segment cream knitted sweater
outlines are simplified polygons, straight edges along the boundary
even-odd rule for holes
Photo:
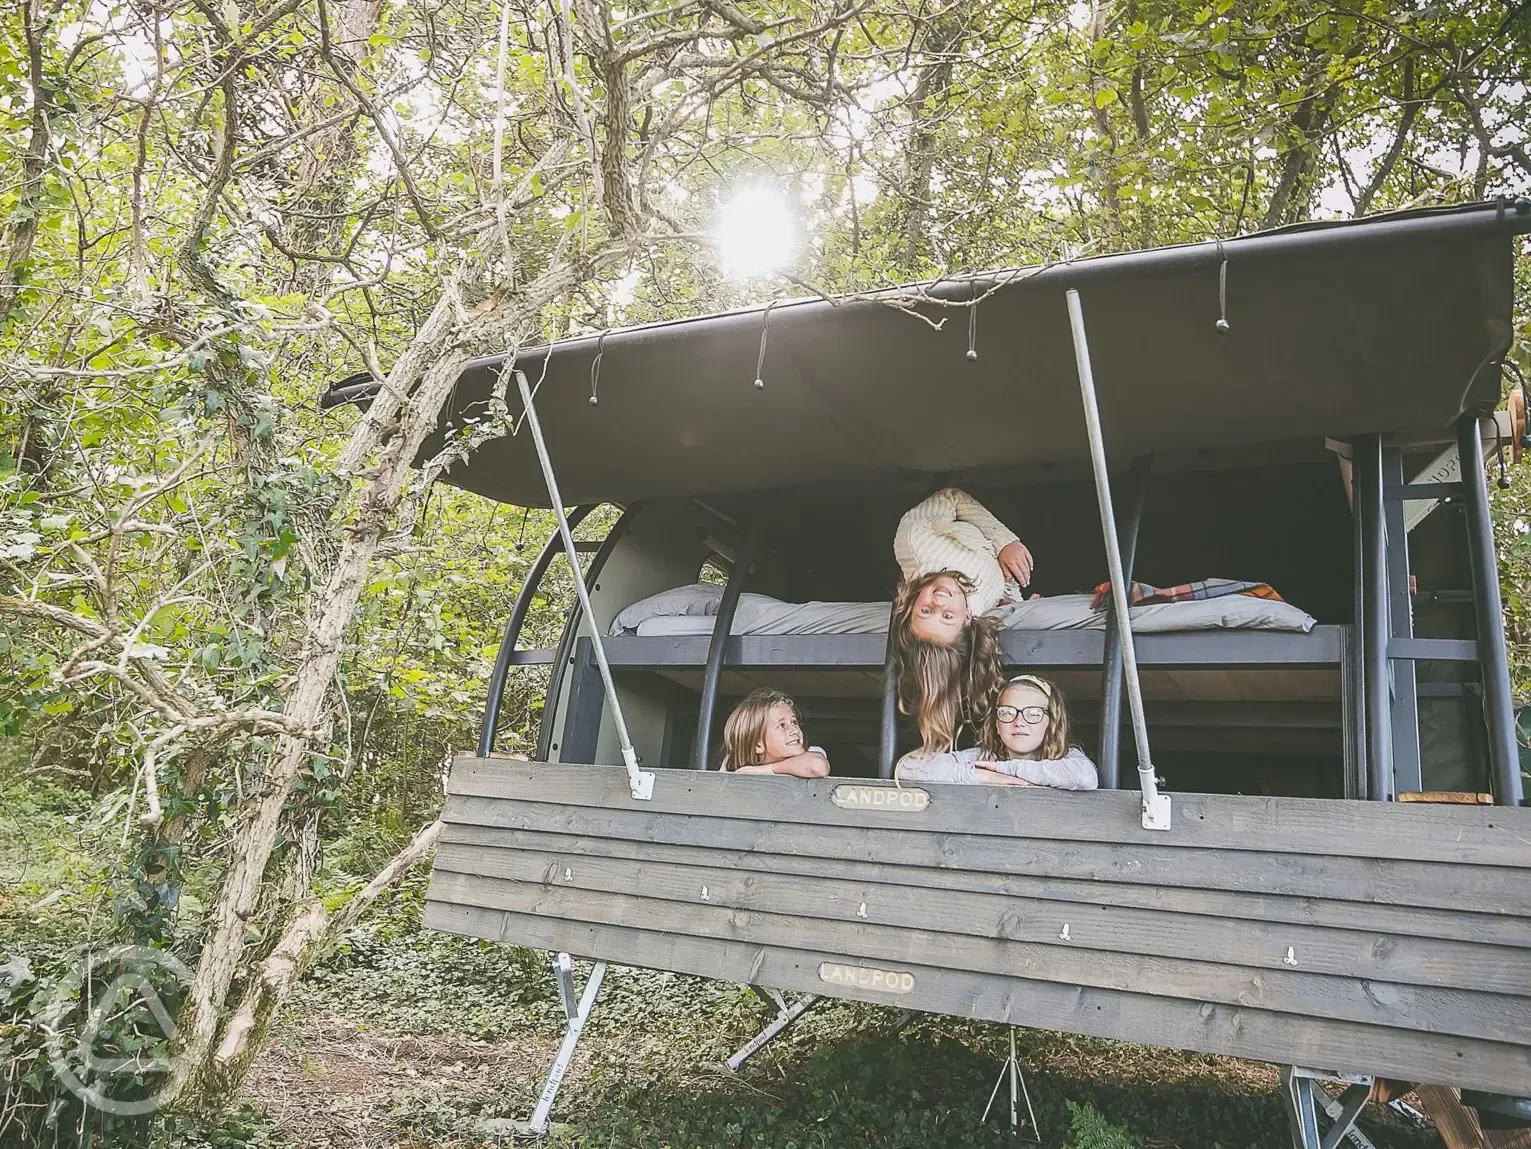
[[[895,557],[906,580],[942,571],[955,571],[965,576],[974,586],[968,604],[974,615],[981,615],[995,608],[1005,598],[1019,601],[1023,594],[1015,583],[1007,581],[996,559],[999,551],[1019,538],[972,496],[956,488],[948,488],[935,493],[907,512],[900,521],[894,540]]]

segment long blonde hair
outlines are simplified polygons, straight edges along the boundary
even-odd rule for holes
[[[753,766],[762,763],[759,748],[763,743],[770,710],[777,704],[787,704],[800,724],[801,718],[794,700],[786,694],[773,688],[763,687],[752,691],[732,712],[726,721],[723,732],[723,756],[721,767],[724,771],[734,771],[744,766]]]
[[[963,724],[979,729],[988,719],[1001,687],[1000,656],[996,623],[986,618],[971,618],[954,642],[947,644],[924,640],[915,635],[912,625],[914,603],[923,589],[942,576],[953,577],[968,595],[974,590],[969,579],[957,572],[941,571],[902,582],[895,600],[892,624],[897,650],[898,694],[900,713],[915,715],[925,754],[954,750]]]
[[[997,709],[999,699],[1010,685],[1030,685],[1046,696],[1048,728],[1036,753],[1039,760],[1054,760],[1066,757],[1070,747],[1070,734],[1066,703],[1061,689],[1051,680],[1028,674],[1013,676],[1004,683],[996,695],[995,702],[983,724],[980,743],[983,759],[991,761],[1005,761],[1011,753],[999,736]]]

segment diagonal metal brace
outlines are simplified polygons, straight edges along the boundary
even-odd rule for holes
[[[1323,1137],[1321,1149],[1336,1149],[1347,1136],[1358,1143],[1359,1149],[1373,1149],[1369,1140],[1354,1127],[1356,1120],[1369,1099],[1371,1092],[1371,1085],[1358,1084],[1347,1087],[1337,1100],[1329,1101],[1324,1110],[1335,1122]]]
[[[1164,831],[1171,830],[1171,802],[1168,795],[1160,793],[1151,756],[1130,615],[1129,588],[1126,583],[1107,464],[1102,428],[1081,301],[1077,289],[1068,288],[1066,296],[1101,525],[1109,570],[1112,604],[1137,755],[1142,804],[1141,824],[1145,830]]]
[[[552,1107],[566,1074],[580,1037],[594,1004],[606,971],[606,962],[597,962],[593,967],[577,1004],[568,1016],[565,1033],[532,1115],[524,1127],[517,1132],[525,1139],[541,1139],[546,1133]],[[569,1008],[572,988],[571,964],[568,954],[559,954],[554,966],[566,1012]]]
[[[754,1037],[726,1060],[725,1065],[730,1071],[737,1072],[749,1058],[778,1036],[803,1015],[827,999],[813,995],[808,995],[789,1005],[778,991],[752,986],[755,992],[776,1005],[777,1013],[773,1020]]]

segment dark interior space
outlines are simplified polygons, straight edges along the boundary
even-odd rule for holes
[[[1294,448],[1286,461],[1242,469],[1209,469],[1150,474],[1139,538],[1135,578],[1161,586],[1214,577],[1269,582],[1288,600],[1324,623],[1349,623],[1352,612],[1352,531],[1350,514],[1335,457],[1319,445]],[[912,502],[905,496],[839,495],[832,491],[787,491],[730,504],[742,522],[758,522],[764,531],[763,552],[745,589],[793,601],[871,601],[889,598],[898,580],[891,544],[899,518]],[[1037,560],[1033,591],[1053,595],[1089,592],[1107,577],[1094,485],[1083,476],[1077,480],[1000,485],[966,481],[960,483],[1020,535]],[[1119,519],[1126,504],[1125,477],[1115,480]],[[933,490],[944,484],[938,477],[928,485]]]
[[[1353,528],[1336,457],[1319,444],[1294,449],[1279,461],[1239,469],[1213,468],[1151,474],[1139,537],[1136,579],[1163,586],[1214,576],[1268,582],[1292,603],[1326,624],[1349,624],[1353,609]],[[1161,674],[1145,682],[1155,767],[1171,790],[1336,797],[1343,794],[1343,732],[1337,678],[1330,694],[1293,701],[1263,701],[1253,676],[1242,703],[1178,700],[1172,676]],[[744,589],[792,601],[871,601],[888,599],[898,580],[891,545],[898,519],[911,503],[907,496],[790,491],[728,502],[727,512],[762,532],[761,552]],[[1094,485],[1083,478],[1023,484],[960,482],[1020,535],[1036,556],[1035,591],[1045,595],[1087,593],[1107,577]],[[824,686],[831,696],[813,693],[820,673],[799,671],[778,683],[798,700],[809,740],[825,748],[836,775],[876,777],[880,705],[873,681],[852,689]],[[1100,750],[1099,671],[1077,670],[1063,675],[1075,740],[1094,756]],[[696,693],[682,688],[672,714],[664,766],[689,766],[696,720]],[[726,671],[713,728],[715,763],[724,718],[752,684]],[[1131,733],[1123,721],[1121,786],[1137,785]],[[912,721],[900,718],[899,753],[917,745]],[[1118,514],[1126,506],[1125,477],[1117,482]]]

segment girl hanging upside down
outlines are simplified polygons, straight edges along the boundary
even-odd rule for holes
[[[894,774],[899,781],[939,782],[998,785],[1040,786],[1073,790],[1095,790],[1098,786],[1097,768],[1082,750],[1070,744],[1067,711],[1061,691],[1050,681],[1033,675],[1020,675],[1010,679],[999,696],[999,703],[983,725],[980,746],[966,750],[929,754],[917,750],[901,759]]]
[[[747,696],[731,713],[724,726],[722,770],[747,774],[781,774],[804,778],[822,778],[830,772],[825,752],[817,747],[806,747],[795,702],[787,695],[771,688],[759,688]]]
[[[1022,596],[1022,588],[1030,584],[1033,556],[1015,535],[973,497],[953,487],[932,495],[902,516],[893,548],[902,573],[892,623],[898,656],[900,711],[915,714],[925,754],[953,751],[963,724],[975,728],[993,710],[1001,685],[997,624],[983,615]]]

